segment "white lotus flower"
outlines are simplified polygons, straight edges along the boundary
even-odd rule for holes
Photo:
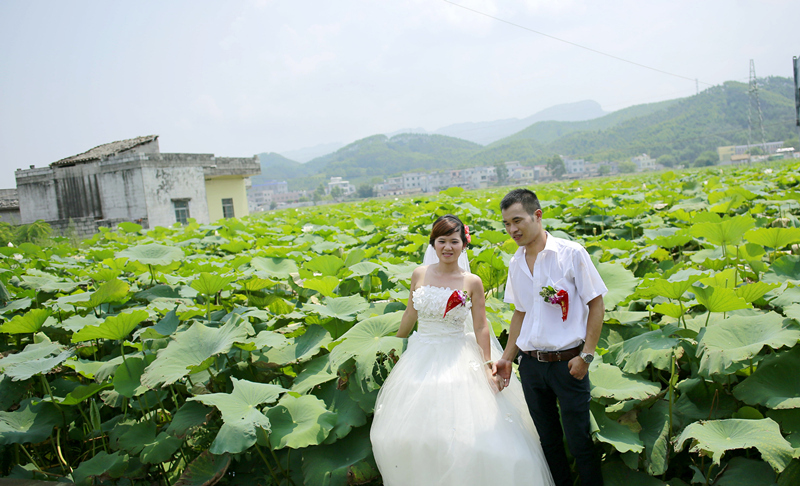
[[[708,184],[708,181],[707,180],[703,182],[703,184],[704,186]]]
[[[10,247],[12,247],[13,249],[14,246],[12,242],[9,242],[7,246]]]
[[[13,256],[14,259],[18,261],[22,260],[23,256],[22,254],[16,253]]]
[[[766,169],[762,172],[765,174],[772,174],[773,170],[771,169]]]

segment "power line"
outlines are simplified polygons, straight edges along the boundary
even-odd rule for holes
[[[535,30],[485,13],[448,0],[441,0],[444,2],[452,5],[512,26],[543,36],[598,54],[608,57],[646,69],[671,76],[709,86],[713,86],[713,84],[701,81],[696,79],[662,70],[620,57],[588,47]]]

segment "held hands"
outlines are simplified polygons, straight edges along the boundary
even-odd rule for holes
[[[501,378],[497,381],[501,382],[502,386],[500,388],[501,390],[505,387],[509,385],[509,383],[512,371],[512,365],[511,361],[501,358],[494,363],[492,367],[492,375],[496,378]]]
[[[589,369],[589,364],[584,361],[580,356],[576,356],[568,362],[568,368],[571,375],[575,378],[579,380],[583,379],[586,375]]]

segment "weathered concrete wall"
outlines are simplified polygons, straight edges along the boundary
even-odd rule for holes
[[[0,208],[0,222],[6,223],[14,225],[20,224],[21,219],[19,207],[15,208]]]
[[[172,226],[176,221],[173,199],[187,199],[189,203],[189,216],[202,224],[209,223],[209,218],[203,171],[203,167],[199,166],[170,167],[159,164],[158,166],[142,168],[142,178],[150,227],[161,226]]]
[[[58,211],[54,175],[54,171],[49,168],[36,168],[25,170],[17,170],[15,174],[20,206],[20,215],[21,223],[25,224],[34,222],[38,220],[50,221],[58,219]]]
[[[228,176],[205,180],[209,218],[212,222],[217,220],[223,218],[222,199],[230,198],[233,199],[234,211],[234,217],[241,217],[249,214],[246,195],[245,178],[238,176]]]
[[[142,168],[138,166],[133,167],[129,166],[118,170],[109,170],[101,172],[98,177],[101,189],[101,199],[103,210],[103,217],[107,219],[119,219],[137,222],[148,217],[142,173]],[[104,169],[111,169],[110,166]]]
[[[93,164],[83,164],[75,166],[54,169],[55,181],[56,202],[58,209],[58,219],[91,217],[100,219],[104,217],[97,177],[97,166]]]

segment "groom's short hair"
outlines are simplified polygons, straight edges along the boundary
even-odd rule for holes
[[[520,203],[525,211],[532,216],[534,215],[535,211],[541,209],[539,201],[535,193],[527,189],[515,189],[508,193],[502,200],[500,204],[501,211],[507,209],[514,204]]]

